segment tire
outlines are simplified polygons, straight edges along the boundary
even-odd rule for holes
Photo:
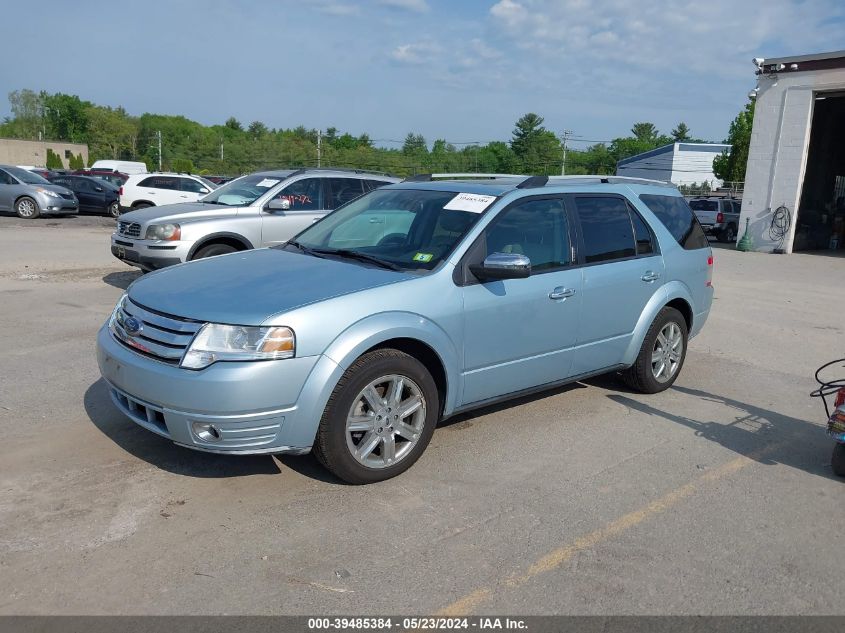
[[[24,196],[15,202],[15,211],[19,218],[26,219],[37,219],[40,215],[40,210],[37,203],[32,197]]]
[[[109,217],[115,218],[115,219],[119,217],[120,213],[119,205],[117,200],[109,205],[106,212]]]
[[[639,392],[652,394],[666,390],[674,383],[682,368],[685,358],[688,339],[688,332],[685,319],[679,311],[671,307],[664,307],[658,314],[648,331],[636,360],[631,367],[621,373],[622,380],[631,388]]]
[[[368,353],[356,360],[342,376],[331,395],[321,418],[313,451],[318,460],[337,477],[351,484],[368,484],[392,478],[409,469],[425,450],[434,432],[440,413],[439,394],[431,373],[415,358],[396,349],[380,349]],[[408,413],[398,418],[395,408],[401,404]],[[398,379],[402,380],[398,397],[393,395]],[[357,425],[359,429],[349,429],[348,424]],[[370,399],[363,394],[370,390]]]
[[[733,224],[729,224],[720,234],[720,241],[726,243],[734,243],[736,240],[736,229]]]
[[[845,477],[845,444],[837,443],[834,447],[831,462],[833,472],[838,476]]]
[[[191,259],[191,261],[236,252],[238,249],[228,244],[219,243],[217,244],[211,244],[200,249],[195,253]]]

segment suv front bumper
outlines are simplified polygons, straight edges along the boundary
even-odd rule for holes
[[[133,238],[124,236],[114,233],[111,237],[111,251],[114,256],[127,264],[141,268],[148,271],[155,270],[187,261],[193,242],[180,241],[176,242],[166,242]]]
[[[132,351],[114,339],[105,324],[97,335],[97,357],[100,371],[108,386],[111,398],[119,410],[137,424],[182,446],[204,451],[229,454],[307,453],[311,448],[322,412],[300,407],[303,402],[312,402],[325,386],[325,377],[338,367],[325,355],[272,361],[236,362],[219,362],[199,371],[184,369],[154,360]]]

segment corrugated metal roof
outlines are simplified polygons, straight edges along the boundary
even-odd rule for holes
[[[678,152],[716,152],[720,153],[730,149],[731,145],[727,144],[705,143],[676,142],[620,160],[617,164],[617,167],[634,162],[664,154],[674,152],[676,144],[678,147]]]

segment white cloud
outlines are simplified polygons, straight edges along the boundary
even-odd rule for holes
[[[360,12],[360,7],[357,5],[341,2],[326,1],[328,2],[320,2],[316,7],[319,12],[329,15],[340,16],[358,15]]]
[[[744,62],[756,55],[769,56],[802,52],[807,53],[841,47],[842,23],[836,24],[836,19],[845,17],[845,5],[839,0],[746,0],[739,2],[735,0],[651,0],[645,3],[626,0],[606,0],[589,3],[585,0],[499,0],[489,11],[492,20],[512,45],[540,56],[545,63],[554,59],[569,65],[616,64],[633,70],[702,73],[702,78],[750,76]]]
[[[431,42],[421,42],[400,45],[396,47],[390,52],[390,56],[393,61],[403,64],[417,65],[429,63],[433,62],[442,52],[441,47]]]
[[[427,0],[379,0],[379,4],[386,6],[418,13],[424,13],[430,10]]]

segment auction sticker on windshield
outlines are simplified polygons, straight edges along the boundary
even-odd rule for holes
[[[467,193],[459,193],[443,207],[446,210],[450,210],[465,211],[475,213],[482,213],[496,198],[497,196]]]
[[[269,188],[281,181],[277,179],[266,178],[256,184],[257,187],[265,188]]]

